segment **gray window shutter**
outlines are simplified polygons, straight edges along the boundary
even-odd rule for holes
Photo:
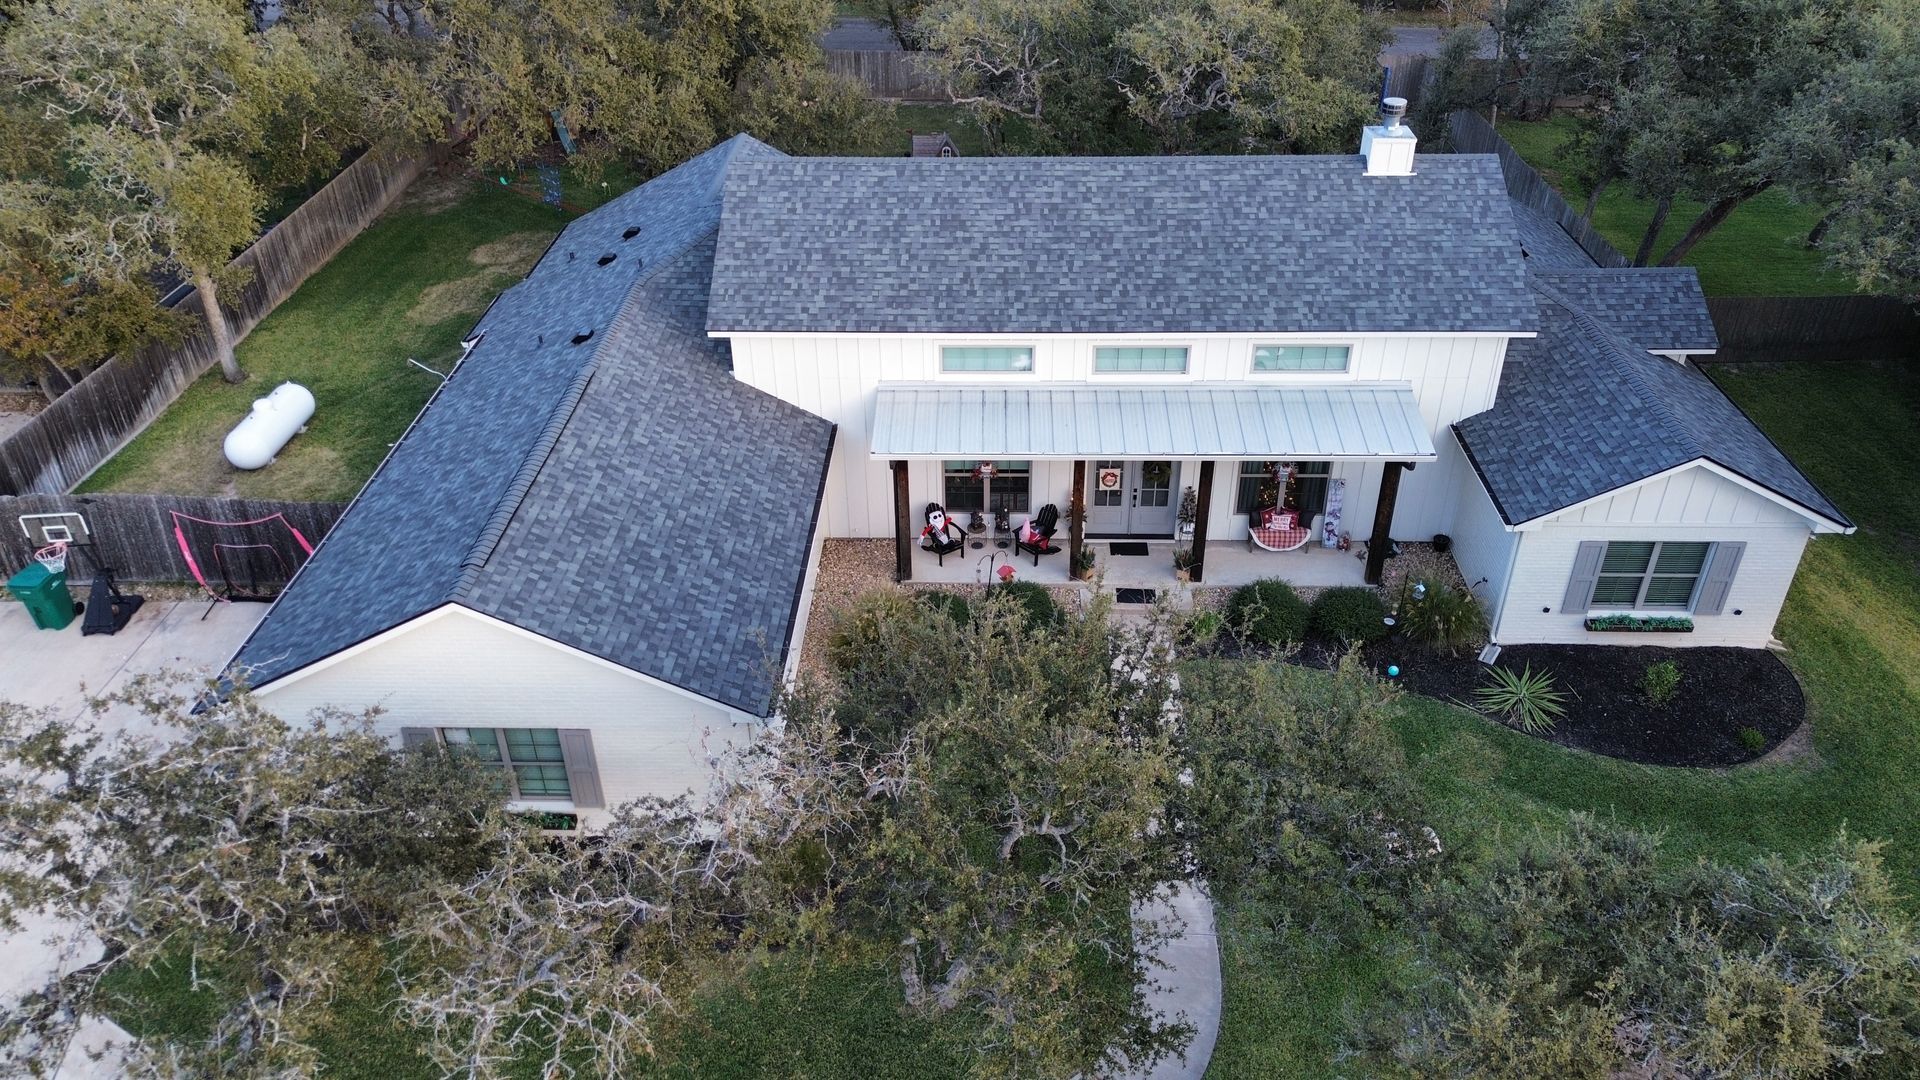
[[[436,742],[434,730],[430,728],[412,727],[401,728],[401,741],[403,748],[412,748],[418,746],[433,746]]]
[[[1572,574],[1561,607],[1562,612],[1584,614],[1589,610],[1591,598],[1604,557],[1606,546],[1605,542],[1581,542],[1578,547]]]
[[[559,729],[559,735],[574,806],[581,808],[601,808],[605,805],[590,733],[587,729]]]
[[[1734,577],[1744,553],[1745,542],[1727,542],[1714,545],[1709,565],[1694,608],[1694,613],[1700,615],[1718,615],[1722,613]]]

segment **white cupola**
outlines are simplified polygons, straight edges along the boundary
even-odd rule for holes
[[[1402,123],[1407,110],[1407,99],[1387,96],[1381,103],[1381,124],[1365,126],[1359,150],[1365,161],[1366,174],[1372,176],[1406,176],[1414,173],[1416,135]]]

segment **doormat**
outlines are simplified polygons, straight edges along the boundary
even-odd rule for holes
[[[1116,593],[1116,602],[1120,604],[1150,604],[1154,602],[1157,596],[1157,590],[1145,588],[1117,588]]]
[[[1145,556],[1149,554],[1149,546],[1143,542],[1115,542],[1110,544],[1110,554],[1117,556]]]

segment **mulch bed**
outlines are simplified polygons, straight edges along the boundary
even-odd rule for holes
[[[1721,647],[1671,648],[1653,646],[1519,645],[1502,648],[1497,667],[1551,673],[1557,688],[1569,694],[1566,715],[1540,737],[1561,745],[1643,764],[1692,767],[1726,767],[1763,757],[1800,727],[1807,706],[1800,685],[1780,658],[1768,650]],[[1362,661],[1382,675],[1390,664],[1401,667],[1397,682],[1409,691],[1470,708],[1474,692],[1486,683],[1485,668],[1472,653],[1458,657],[1440,656],[1397,639],[1363,648]],[[1648,666],[1668,659],[1677,663],[1683,676],[1673,697],[1663,706],[1648,705],[1639,687]],[[1271,655],[1273,651],[1224,636],[1206,652],[1214,656],[1248,658]],[[1331,668],[1341,652],[1324,644],[1308,642],[1293,655],[1292,662]],[[1762,732],[1766,743],[1752,750],[1740,741],[1739,732],[1748,726]]]
[[[1502,668],[1551,673],[1558,688],[1570,695],[1566,715],[1542,737],[1559,744],[1640,763],[1675,766],[1724,767],[1759,758],[1794,732],[1805,719],[1806,705],[1801,688],[1785,664],[1769,650],[1722,647],[1670,648],[1653,646],[1523,645],[1504,647],[1496,664]],[[1411,691],[1464,704],[1485,681],[1484,668],[1473,658],[1410,657],[1400,661],[1402,682]],[[1673,697],[1664,706],[1650,706],[1639,687],[1648,665],[1668,660],[1676,662],[1683,676]],[[1750,749],[1739,740],[1739,731],[1751,726],[1767,738],[1759,749]]]

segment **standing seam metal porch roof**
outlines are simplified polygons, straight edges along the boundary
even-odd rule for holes
[[[1042,385],[1030,387],[907,385],[882,386],[875,405],[871,453],[876,458],[928,457],[993,459],[1162,457],[1341,458],[1433,459],[1435,450],[1408,383],[1346,383],[1326,386],[1206,385],[1116,386]]]

